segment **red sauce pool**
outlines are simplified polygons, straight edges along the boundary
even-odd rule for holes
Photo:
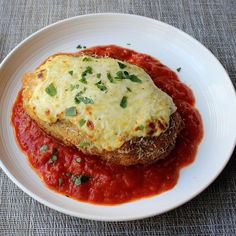
[[[194,106],[194,97],[192,91],[177,78],[176,74],[153,57],[130,50],[112,45],[108,46],[99,46],[84,50],[83,52],[95,54],[99,56],[108,56],[129,62],[137,65],[143,68],[151,77],[156,85],[172,97],[185,124],[185,128],[181,132],[178,137],[176,147],[167,158],[154,164],[147,166],[138,165],[129,167],[118,166],[101,160],[97,157],[85,155],[74,148],[65,146],[54,138],[48,135],[27,115],[22,106],[22,93],[20,92],[13,107],[12,116],[12,122],[17,140],[21,148],[26,154],[31,164],[48,187],[70,197],[83,201],[99,204],[117,204],[142,198],[157,194],[169,190],[175,186],[178,180],[180,168],[188,165],[194,161],[198,146],[203,136],[203,127],[200,115]],[[68,172],[77,176],[83,174],[91,177],[88,181],[80,185],[76,185],[72,177],[67,174]],[[54,148],[58,149],[58,156],[56,162],[50,163],[50,159]],[[40,153],[39,149],[44,144],[48,145],[48,150]],[[75,161],[80,156],[81,162]]]

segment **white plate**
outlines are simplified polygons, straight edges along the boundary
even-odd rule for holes
[[[1,143],[0,148],[1,167],[11,179],[15,183],[25,192],[40,202],[54,209],[67,214],[83,218],[110,221],[133,220],[159,214],[177,207],[191,199],[205,189],[220,173],[230,158],[236,141],[236,100],[234,88],[225,70],[214,56],[207,49],[194,39],[176,28],[155,20],[139,16],[120,14],[95,14],[76,17],[58,22],[43,29],[29,37],[11,51],[2,63],[0,69],[0,107],[1,111],[0,124]],[[204,127],[204,137],[200,145],[196,159],[193,164],[182,170],[177,185],[171,190],[156,196],[116,206],[103,206],[75,201],[48,189],[30,167],[25,156],[16,144],[12,128],[10,124],[10,117],[12,105],[21,86],[20,77],[27,71],[33,70],[41,62],[50,55],[60,51],[71,52],[75,51],[78,44],[89,46],[109,44],[115,44],[146,53],[155,57],[174,70],[179,67],[183,68],[179,74],[181,80],[191,87],[196,97],[196,105],[202,116]],[[131,43],[130,47],[126,43]]]

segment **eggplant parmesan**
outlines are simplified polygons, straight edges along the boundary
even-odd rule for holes
[[[73,145],[87,154],[97,155],[107,160],[124,165],[129,165],[141,163],[148,164],[167,156],[174,146],[177,135],[182,126],[182,122],[171,97],[157,87],[144,69],[127,62],[108,57],[97,57],[90,55],[57,54],[50,57],[33,72],[25,74],[23,80],[23,105],[28,114],[48,133],[62,141],[67,145]]]
[[[177,183],[180,169],[194,161],[198,147],[203,135],[203,127],[200,114],[194,105],[195,101],[193,93],[190,88],[180,81],[176,73],[156,59],[148,55],[114,45],[106,45],[87,48],[72,54],[64,53],[57,54],[50,57],[32,72],[23,75],[23,86],[18,95],[12,109],[11,121],[18,144],[27,156],[30,163],[48,187],[71,198],[91,203],[111,205],[118,204],[158,194],[174,187]]]

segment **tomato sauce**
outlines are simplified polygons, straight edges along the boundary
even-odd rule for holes
[[[189,88],[179,80],[176,74],[156,59],[148,55],[138,53],[131,50],[111,45],[109,46],[99,46],[84,50],[82,52],[111,57],[126,61],[137,65],[143,68],[151,77],[156,85],[172,97],[185,124],[185,127],[178,136],[175,148],[168,157],[154,164],[146,166],[138,165],[127,167],[115,165],[111,163],[103,161],[98,157],[85,155],[74,148],[66,146],[54,138],[46,134],[25,112],[22,105],[22,92],[19,92],[18,96],[12,110],[12,122],[17,140],[21,148],[28,157],[30,163],[48,187],[69,197],[83,201],[92,203],[113,205],[151,196],[169,190],[175,186],[178,180],[179,174],[181,168],[188,165],[194,161],[198,146],[203,136],[203,127],[200,115],[194,105],[195,101],[191,89]],[[90,176],[89,180],[78,185],[73,177],[83,175]],[[58,152],[56,160],[50,161],[53,153],[56,148]],[[48,149],[43,151],[39,149],[44,145],[47,145]]]

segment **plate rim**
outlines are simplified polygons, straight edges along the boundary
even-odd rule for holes
[[[33,198],[37,201],[46,206],[52,209],[65,214],[76,217],[92,220],[113,222],[114,221],[128,221],[142,219],[162,214],[169,211],[174,209],[188,202],[194,198],[207,188],[207,187],[213,183],[223,170],[229,161],[233,153],[236,143],[236,136],[234,144],[229,152],[229,156],[225,157],[224,163],[218,171],[214,178],[209,181],[199,190],[185,200],[180,202],[174,206],[168,208],[155,213],[150,213],[140,214],[137,216],[132,216],[121,217],[95,216],[90,214],[88,215],[84,213],[78,212],[74,212],[65,208],[63,208],[48,201],[40,197],[26,187],[14,177],[14,176],[3,163],[0,155],[0,166],[2,169],[11,180],[14,183],[28,195]],[[137,18],[141,20],[147,20],[153,23],[158,23],[158,24],[173,30],[177,31],[185,37],[199,46],[210,54],[217,64],[224,72],[227,78],[228,85],[231,85],[232,91],[233,91],[236,99],[236,92],[233,84],[225,68],[224,67],[212,52],[196,39],[183,31],[171,25],[166,23],[149,17],[132,14],[119,13],[111,12],[105,13],[99,13],[87,14],[71,17],[55,22],[44,27],[38,30],[24,39],[11,50],[3,60],[0,65],[0,71],[8,60],[16,50],[26,44],[30,40],[37,36],[41,33],[53,27],[62,23],[88,17],[105,16],[110,16],[108,17],[117,16],[121,16]],[[0,132],[1,139],[2,141],[2,135]]]

